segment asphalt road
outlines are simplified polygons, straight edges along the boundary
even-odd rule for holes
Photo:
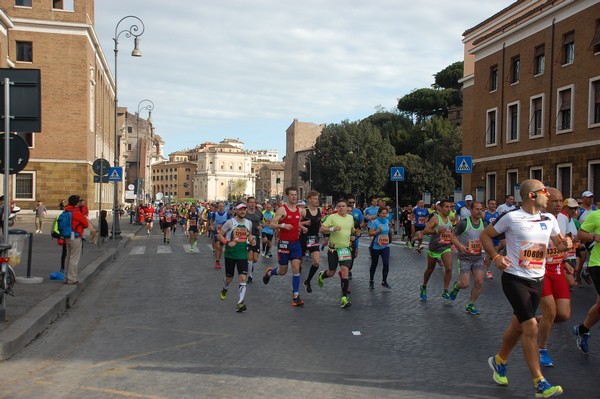
[[[0,367],[0,397],[7,398],[422,398],[534,398],[533,385],[519,346],[509,361],[509,387],[500,387],[493,382],[486,358],[495,354],[512,312],[500,289],[499,271],[494,280],[487,280],[478,305],[482,313],[475,317],[463,311],[469,292],[461,292],[455,303],[449,306],[439,297],[442,287],[442,270],[436,269],[429,284],[429,301],[421,302],[417,294],[426,258],[398,243],[393,243],[389,291],[379,286],[379,276],[374,290],[368,289],[368,252],[364,238],[351,283],[352,308],[339,309],[340,286],[338,277],[326,280],[325,288],[318,288],[315,278],[312,293],[301,292],[306,304],[301,308],[291,307],[291,275],[273,278],[266,287],[260,278],[266,265],[275,265],[275,259],[261,259],[246,297],[248,312],[236,314],[237,290],[234,283],[226,301],[218,299],[225,271],[214,269],[212,253],[203,237],[198,250],[190,253],[185,237],[178,235],[166,246],[155,228],[154,236],[136,235],[114,263],[110,265],[87,287],[71,310],[28,347]],[[596,296],[590,286],[573,291],[573,320],[554,327],[549,350],[556,366],[543,371],[551,383],[563,385],[566,398],[597,397],[596,378],[600,377],[600,345],[593,339],[598,327],[592,331],[591,352],[587,357],[578,352],[569,328],[581,319]],[[304,275],[311,264],[304,262]]]

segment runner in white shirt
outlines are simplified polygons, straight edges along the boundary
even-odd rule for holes
[[[522,208],[504,214],[494,224],[487,226],[480,236],[481,243],[499,269],[504,271],[501,281],[504,293],[513,308],[513,314],[511,323],[504,333],[503,339],[498,354],[489,358],[488,363],[493,370],[493,380],[500,385],[507,385],[507,361],[513,349],[521,340],[523,352],[534,382],[535,393],[537,397],[550,397],[563,393],[562,386],[553,386],[543,377],[539,360],[538,343],[538,323],[536,319],[536,311],[541,299],[547,247],[549,240],[560,250],[566,250],[568,246],[567,241],[561,233],[555,217],[549,213],[542,212],[548,201],[548,192],[542,181],[532,179],[522,182],[520,192],[523,203]],[[505,232],[507,256],[502,256],[496,252],[491,238]]]
[[[515,200],[513,195],[507,195],[505,198],[505,203],[502,204],[498,206],[497,211],[498,212],[500,216],[501,215],[509,211],[513,210],[517,208],[514,204]]]

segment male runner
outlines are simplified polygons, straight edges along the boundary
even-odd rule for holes
[[[274,234],[274,230],[270,227],[270,223],[275,214],[272,210],[272,205],[269,201],[264,205],[264,209],[262,212],[262,246],[263,244],[262,252],[264,257],[272,258],[271,248]]]
[[[260,245],[260,239],[262,227],[261,223],[263,215],[256,207],[257,203],[255,197],[248,197],[247,202],[247,209],[245,217],[248,220],[252,223],[252,229],[251,233],[254,238],[255,245],[250,245],[248,248],[248,283],[252,285],[253,277],[253,271],[255,263],[259,261]]]
[[[421,253],[423,246],[424,233],[423,232],[427,223],[429,212],[427,208],[425,208],[425,204],[423,200],[419,200],[416,207],[414,207],[413,212],[413,220],[412,241],[410,247],[415,246],[416,252]],[[416,243],[420,243],[417,245]]]
[[[553,215],[542,212],[548,201],[548,191],[540,180],[530,179],[524,181],[521,185],[520,193],[523,203],[521,208],[505,214],[497,220],[495,224],[487,226],[481,234],[480,239],[485,250],[499,269],[503,271],[501,280],[504,293],[513,309],[512,321],[506,330],[498,353],[488,359],[488,364],[492,368],[494,381],[501,385],[507,385],[507,360],[520,339],[525,358],[532,376],[536,397],[549,397],[561,394],[563,391],[561,386],[553,386],[543,377],[539,360],[538,345],[538,325],[535,314],[541,298],[548,241],[552,240],[553,244],[562,251],[568,248],[567,242],[560,232],[558,224]],[[495,251],[492,238],[505,232],[507,256],[502,256]]]
[[[487,202],[487,207],[485,211],[483,219],[486,226],[494,223],[499,216],[499,212],[497,210],[497,201],[494,199],[489,199]],[[485,259],[486,275],[486,279],[493,279],[493,274],[490,268],[491,262],[490,255],[486,253]],[[501,241],[497,238],[493,238],[493,242],[496,250],[496,252],[500,252],[504,247]]]
[[[219,201],[217,205],[217,209],[211,214],[210,223],[210,229],[213,235],[213,249],[216,261],[215,265],[215,269],[221,269],[220,260],[223,250],[221,243],[218,239],[218,234],[225,222],[230,219],[230,214],[225,209],[225,205],[223,201]]]
[[[312,292],[311,281],[320,266],[320,248],[319,235],[322,215],[319,206],[319,193],[315,191],[311,191],[308,195],[308,207],[305,216],[308,220],[306,224],[308,230],[305,235],[306,239],[305,245],[310,254],[311,262],[311,266],[307,277],[303,284],[308,293]]]
[[[299,240],[299,233],[301,228],[300,223],[301,218],[306,214],[296,206],[298,200],[297,189],[294,187],[286,187],[285,192],[287,203],[278,208],[270,224],[271,228],[279,231],[278,252],[278,261],[279,267],[268,267],[265,271],[263,278],[263,283],[268,284],[271,277],[277,275],[282,276],[286,274],[288,269],[288,263],[292,264],[292,287],[293,291],[292,306],[303,306],[304,302],[299,295],[299,290],[301,278],[300,269],[302,258],[301,248]],[[307,230],[303,226],[302,230]]]

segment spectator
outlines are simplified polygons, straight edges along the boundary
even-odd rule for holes
[[[65,284],[78,284],[79,282],[77,278],[78,274],[78,267],[82,250],[82,237],[84,229],[88,227],[89,223],[87,219],[82,213],[79,206],[80,202],[80,197],[77,195],[71,195],[68,199],[68,204],[64,210],[72,213],[72,232],[71,236],[65,238],[67,250],[67,253],[65,263]]]
[[[37,200],[37,205],[34,210],[35,215],[35,219],[36,233],[42,233],[43,221],[47,213],[47,208],[43,205],[41,200]]]

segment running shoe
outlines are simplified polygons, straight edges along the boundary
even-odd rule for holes
[[[423,249],[423,244],[421,244],[423,243],[419,244],[418,251],[419,249],[419,254]]]
[[[227,296],[228,291],[224,289],[223,288],[220,294],[220,296],[221,300],[225,300]]]
[[[549,356],[548,354],[548,350],[540,348],[539,350],[540,364],[542,366],[549,367],[553,367],[554,365],[552,360]]]
[[[488,363],[490,367],[494,372],[493,375],[493,379],[497,384],[502,385],[508,385],[508,380],[506,376],[507,368],[507,363],[499,363],[501,364],[496,363],[495,356],[493,356],[488,359]]]
[[[193,247],[190,247],[190,252],[193,253],[194,252]]]
[[[243,301],[237,304],[236,311],[237,313],[241,313],[247,310],[247,308]]]
[[[309,281],[305,281],[303,285],[304,285],[305,288],[307,293],[311,293],[312,291],[311,283]]]
[[[302,306],[304,305],[304,301],[299,297],[301,296],[297,296],[292,299],[292,306],[297,307]]]
[[[413,243],[411,241],[407,241],[406,244],[408,248],[412,249],[413,247]]]
[[[263,276],[263,282],[264,284],[268,284],[270,280],[271,276],[270,273],[273,268],[271,267],[267,267]]]
[[[351,303],[347,297],[348,296],[342,296],[341,298],[340,307],[343,308],[349,308],[351,305]]]
[[[272,258],[273,256],[271,252],[269,252],[267,256],[268,258]]]
[[[167,240],[167,244],[170,244],[170,240]]]
[[[385,281],[381,283],[381,286],[384,288],[391,289],[392,287]]]
[[[577,346],[582,353],[587,354],[589,351],[589,345],[590,333],[588,332],[582,335],[579,332],[579,325],[575,325],[572,330],[574,335],[576,336],[576,342]]]
[[[422,248],[421,247],[417,247],[415,250],[416,252],[420,254],[422,252]]]
[[[468,303],[465,308],[465,311],[473,315],[479,315],[480,313],[480,312],[475,306],[473,303]]]
[[[149,236],[150,236],[150,232],[148,229],[147,234]]]
[[[561,386],[553,386],[543,377],[537,384],[535,388],[535,394],[536,398],[547,398],[560,395],[564,392]]]
[[[321,289],[324,285],[324,279],[323,277],[324,271],[323,271],[319,273],[318,278],[318,284]]]
[[[420,291],[420,298],[422,301],[426,301],[427,299],[427,295],[426,286],[422,285],[419,287]]]
[[[166,243],[166,237],[163,237],[163,243]]]
[[[449,294],[451,302],[452,300],[453,302],[456,298],[460,290],[459,289],[457,286],[457,282],[456,281],[453,285],[453,289],[452,290]]]
[[[221,270],[221,266],[219,261],[216,261],[215,265],[215,269],[219,270],[220,268]]]
[[[198,242],[196,239],[193,244],[195,246],[199,245],[198,244]]]
[[[486,276],[487,279],[493,279],[493,275],[491,271],[487,271]]]
[[[452,300],[450,293],[446,290],[443,290],[441,297],[445,300],[449,302],[453,301]]]
[[[253,278],[252,276],[248,276],[247,281],[248,284],[252,284],[253,282]]]
[[[369,287],[370,289],[374,289],[374,282],[375,281],[371,280],[369,282]]]

